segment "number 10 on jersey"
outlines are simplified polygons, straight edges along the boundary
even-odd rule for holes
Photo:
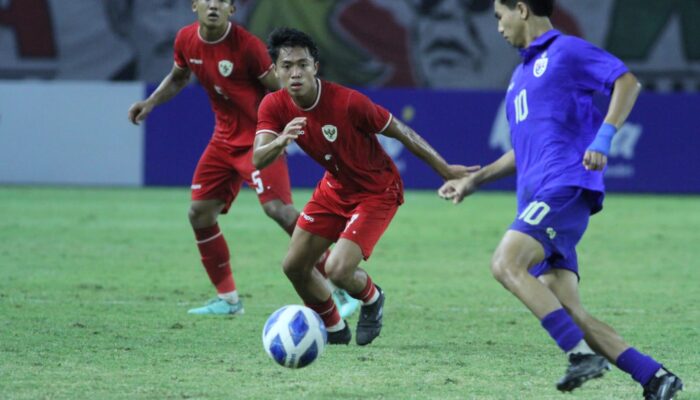
[[[519,123],[523,121],[527,118],[528,114],[527,92],[525,88],[519,92],[514,101],[515,109],[516,123]]]

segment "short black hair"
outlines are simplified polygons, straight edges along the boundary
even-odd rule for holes
[[[281,48],[286,47],[294,47],[307,48],[314,61],[319,61],[319,51],[317,45],[311,37],[302,31],[292,28],[283,27],[275,29],[269,36],[267,42],[268,52],[274,63],[276,63]]]
[[[554,9],[554,4],[555,0],[499,0],[501,4],[502,4],[511,9],[512,9],[516,6],[518,2],[523,2],[531,9],[534,14],[538,16],[542,16],[551,17],[553,13]]]

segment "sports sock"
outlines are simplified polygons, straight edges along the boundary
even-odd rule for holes
[[[364,289],[360,293],[354,294],[349,294],[354,298],[359,300],[363,302],[363,305],[368,305],[372,304],[378,300],[380,294],[372,280],[367,273],[367,281]]]
[[[667,370],[662,366],[654,375],[654,377],[661,377],[670,373],[668,370]]]
[[[345,326],[341,317],[333,300],[330,296],[326,301],[318,303],[305,303],[305,305],[315,311],[321,317],[328,332],[334,332],[342,330]]]
[[[630,347],[617,357],[616,364],[619,368],[632,376],[632,378],[643,386],[647,384],[662,367],[663,366],[651,357],[637,351],[634,347]]]
[[[595,353],[589,346],[585,340],[581,340],[576,346],[569,351],[568,350],[567,355],[574,354],[595,354]]]
[[[568,313],[562,308],[560,308],[546,315],[541,322],[542,327],[544,328],[555,341],[560,348],[565,352],[571,351],[579,342],[583,340],[584,335],[582,331],[575,323]]]
[[[239,302],[239,296],[237,290],[233,290],[235,291],[224,293],[218,293],[218,297],[226,301],[231,304],[235,304]]]
[[[235,282],[232,275],[229,250],[225,239],[217,224],[210,227],[194,229],[202,263],[209,277],[211,282],[215,287],[218,293],[229,293],[236,290]]]
[[[340,319],[338,323],[337,324],[326,328],[327,332],[337,332],[342,330],[345,326],[345,321],[341,319]]]

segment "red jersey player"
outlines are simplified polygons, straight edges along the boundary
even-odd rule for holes
[[[396,166],[380,145],[376,133],[397,139],[413,153],[423,160],[445,179],[456,176],[465,176],[478,168],[447,164],[439,154],[414,131],[395,118],[385,109],[358,92],[317,78],[318,64],[318,48],[309,36],[297,30],[285,28],[277,30],[270,35],[267,48],[275,64],[275,72],[285,89],[266,95],[259,108],[253,159],[254,164],[263,171],[277,161],[289,143],[294,141],[311,157],[325,168],[326,172],[303,211],[292,236],[290,247],[283,264],[284,271],[303,301],[321,316],[329,333],[328,340],[330,344],[348,344],[352,336],[346,322],[342,319],[320,274],[313,268],[314,262],[333,242],[337,242],[326,262],[326,270],[331,282],[363,302],[356,332],[356,342],[360,345],[370,344],[381,332],[384,294],[363,269],[358,267],[361,260],[369,258],[373,249],[403,201],[403,185]]]
[[[276,90],[280,87],[277,78],[271,72],[272,62],[262,41],[242,28],[231,23],[229,19],[236,11],[232,0],[192,0],[192,9],[197,15],[198,21],[181,29],[175,39],[174,54],[174,67],[148,99],[134,104],[129,111],[129,119],[136,124],[144,120],[154,107],[171,99],[188,84],[192,72],[208,94],[216,119],[215,129],[211,140],[198,162],[192,181],[192,200],[189,212],[189,219],[194,232],[204,268],[219,295],[203,307],[190,310],[191,314],[241,314],[243,309],[231,271],[228,245],[219,228],[217,221],[219,215],[227,212],[238,193],[243,181],[256,190],[265,213],[291,235],[299,214],[292,204],[290,185],[285,157],[281,157],[264,171],[256,171],[251,161],[258,106],[266,90]],[[351,307],[345,311],[351,313]]]

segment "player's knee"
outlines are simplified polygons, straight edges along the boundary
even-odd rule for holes
[[[299,268],[299,264],[294,262],[293,260],[288,257],[282,262],[282,267],[283,271],[289,280],[293,282],[301,280],[303,277],[303,269]]]
[[[193,203],[190,207],[188,211],[188,218],[192,226],[197,227],[205,227],[213,225],[217,222],[218,213],[215,208],[209,207],[204,206],[199,204]]]
[[[274,220],[278,221],[280,217],[282,207],[278,204],[274,204],[274,202],[269,202],[262,205],[263,209],[266,215],[270,218]]]
[[[506,270],[507,266],[505,262],[499,253],[495,253],[492,257],[491,262],[490,269],[493,277],[500,282],[506,274],[505,270]]]
[[[199,213],[197,209],[193,206],[190,206],[189,210],[188,211],[188,218],[190,221],[194,221],[198,219],[199,215]]]
[[[282,226],[288,226],[294,223],[298,216],[296,211],[291,205],[287,205],[280,203],[278,204],[274,202],[270,202],[263,204],[263,209],[266,215],[270,218],[275,221]]]
[[[347,263],[342,258],[334,257],[336,258],[331,257],[330,259],[326,261],[325,270],[327,277],[335,284],[341,284],[349,279],[351,279],[354,274],[356,267]]]
[[[498,252],[493,257],[491,263],[491,272],[493,277],[504,286],[509,287],[514,282],[518,280],[520,273],[514,262]]]
[[[283,271],[290,281],[297,282],[307,281],[312,270],[313,266],[309,267],[305,261],[304,255],[294,251],[291,251],[284,260],[282,264]]]

